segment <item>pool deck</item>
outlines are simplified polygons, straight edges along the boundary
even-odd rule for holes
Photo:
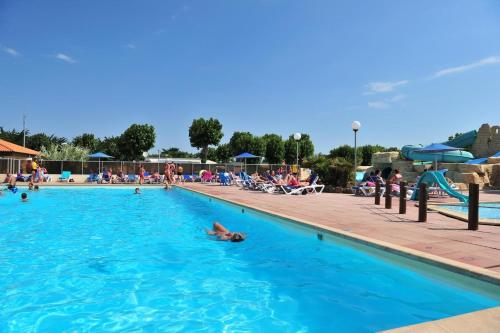
[[[426,223],[417,222],[418,209],[413,202],[408,202],[406,215],[398,215],[398,198],[393,199],[392,209],[385,209],[383,197],[380,206],[374,205],[374,199],[345,194],[324,193],[320,195],[291,196],[282,194],[270,194],[261,192],[244,190],[235,186],[220,186],[216,184],[186,183],[180,186],[222,199],[284,217],[297,220],[315,227],[321,227],[354,235],[369,242],[373,240],[382,244],[387,244],[417,256],[427,255],[431,259],[439,258],[443,262],[466,270],[472,266],[482,273],[493,276],[497,281],[500,276],[500,226],[480,225],[478,231],[467,230],[467,223],[435,212],[429,212]],[[480,201],[500,201],[500,194],[481,193]],[[430,199],[435,202],[453,202],[453,199]]]

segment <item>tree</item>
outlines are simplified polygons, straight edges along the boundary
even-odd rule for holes
[[[448,141],[450,141],[464,134],[465,133],[459,132],[457,133],[456,133],[453,135],[448,137]]]
[[[211,145],[218,145],[223,136],[222,125],[217,119],[210,118],[206,121],[203,117],[198,119],[194,119],[189,129],[189,135],[191,146],[202,150],[201,155],[202,163],[206,163],[208,152],[208,147]]]
[[[215,152],[216,160],[220,163],[225,163],[229,162],[233,155],[231,150],[229,144],[222,144],[217,147]]]
[[[207,150],[207,160],[216,161],[217,161],[216,148],[212,147],[208,147]]]
[[[75,161],[86,160],[88,159],[89,151],[88,149],[73,145],[69,144],[53,144],[47,147],[42,146],[40,150],[43,156],[48,160],[66,160]]]
[[[103,152],[109,155],[118,160],[122,160],[125,159],[120,150],[121,140],[122,139],[118,136],[114,136],[110,137],[106,137],[102,140],[100,140],[100,142],[96,150]]]
[[[96,151],[100,143],[100,140],[93,135],[95,134],[88,133],[84,133],[84,134],[77,136],[72,140],[72,144],[89,150],[92,152]]]
[[[313,157],[314,153],[314,146],[308,134],[302,134],[301,138],[299,141],[299,163],[301,163],[305,160]],[[291,134],[288,139],[285,143],[285,159],[288,164],[296,164],[296,158],[297,154],[296,149],[297,145],[296,141]]]
[[[58,137],[53,134],[49,136],[44,133],[38,133],[36,134],[27,136],[26,139],[26,146],[29,148],[39,151],[43,146],[47,147],[53,145],[62,145],[60,144],[67,142],[66,138],[62,137]]]
[[[358,152],[359,151],[361,155],[361,159],[357,162],[361,165],[363,165],[368,166],[372,164],[372,155],[377,152],[383,152],[387,150],[383,146],[377,145],[366,145],[358,148]],[[359,157],[359,152],[358,155]]]
[[[154,146],[156,138],[155,130],[153,126],[148,124],[132,124],[120,137],[120,145],[119,149],[123,157],[128,160],[139,160],[143,159],[143,153],[149,150]]]
[[[268,163],[275,164],[281,163],[284,157],[285,153],[285,144],[280,135],[274,134],[267,134],[262,137],[265,147],[265,151],[264,155]]]
[[[263,156],[265,151],[264,141],[260,137],[255,136],[248,132],[234,132],[229,142],[229,145],[231,149],[233,156],[236,156],[242,153],[247,152],[257,156]]]
[[[173,147],[166,149],[162,149],[161,156],[175,158],[190,158],[195,157],[195,154],[194,154],[180,150],[181,149],[174,147]]]
[[[20,131],[19,132],[14,129],[10,131],[4,130],[4,128],[0,126],[0,139],[2,139],[10,142],[15,144],[22,145],[23,143],[23,133],[24,132]],[[28,136],[29,131],[26,131],[26,132]]]

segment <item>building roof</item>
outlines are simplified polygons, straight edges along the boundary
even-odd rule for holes
[[[181,164],[201,164],[201,159],[193,158],[169,158],[171,157],[164,158],[160,158],[160,159],[152,157],[148,157],[145,162],[158,163],[165,163],[167,162]],[[215,162],[207,159],[206,164],[218,164]]]
[[[29,155],[38,155],[41,153],[40,152],[9,142],[5,140],[0,139],[0,152],[5,153],[13,153]]]

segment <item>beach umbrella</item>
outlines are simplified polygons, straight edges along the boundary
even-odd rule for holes
[[[89,158],[98,158],[98,171],[100,174],[101,170],[101,158],[106,158],[104,159],[113,158],[113,156],[108,155],[102,152],[98,152],[88,155]]]
[[[437,159],[439,155],[445,152],[455,151],[459,151],[464,149],[462,148],[453,147],[438,143],[434,143],[425,147],[416,149],[414,153],[430,154],[434,156],[434,161],[435,163],[434,168],[437,172]]]
[[[245,173],[246,171],[246,160],[249,158],[256,158],[259,156],[256,156],[250,153],[246,152],[240,154],[236,156],[235,155],[235,159],[244,159]]]

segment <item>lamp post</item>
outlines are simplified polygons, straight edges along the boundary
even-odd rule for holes
[[[353,121],[352,125],[351,126],[354,133],[354,167],[355,177],[356,179],[357,160],[357,133],[358,131],[361,127],[361,123],[358,121]]]
[[[294,134],[293,137],[296,142],[296,164],[298,168],[299,162],[299,142],[301,138],[301,133],[298,132]]]

